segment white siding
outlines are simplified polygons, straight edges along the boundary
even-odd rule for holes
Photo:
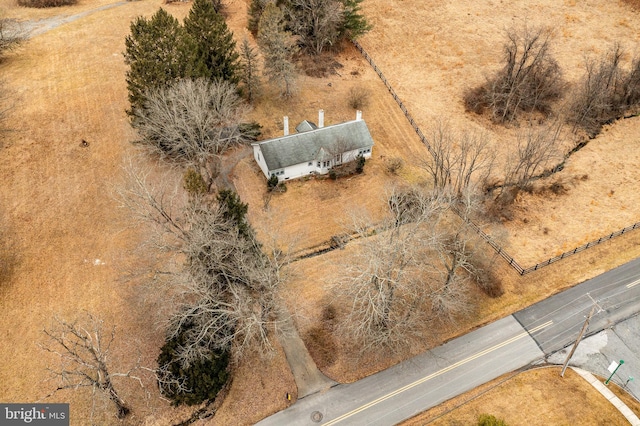
[[[261,152],[260,146],[257,144],[253,144],[254,156],[255,161],[256,161],[263,172],[268,179],[269,176],[269,171],[263,156]]]
[[[315,160],[310,161],[290,166],[283,169],[269,170],[260,148],[259,144],[253,144],[254,158],[267,179],[274,173],[278,176],[279,181],[298,178],[315,173],[324,175],[328,173],[331,168],[335,165],[335,159],[331,160],[329,165],[325,166],[323,161],[319,162]],[[342,164],[350,162],[355,160],[360,153],[365,158],[371,158],[371,153],[372,147],[362,149],[358,149],[346,152],[342,154]]]
[[[279,176],[280,181],[288,179],[293,179],[302,177],[310,174],[317,171],[317,169],[315,166],[315,162],[311,162],[312,164],[310,167],[307,162],[296,165],[290,166],[284,169],[285,173]]]

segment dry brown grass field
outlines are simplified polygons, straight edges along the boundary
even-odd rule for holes
[[[467,394],[457,397],[402,424],[404,426],[430,425],[439,426],[447,425],[452,426],[476,424],[479,414],[492,414],[509,425],[530,425],[534,426],[567,424],[594,425],[629,425],[628,421],[616,410],[611,410],[611,403],[582,378],[572,370],[568,369],[563,379],[559,375],[560,368],[542,368],[527,371],[514,376],[504,376],[475,389]],[[630,408],[638,410],[640,405],[637,401],[628,402]]]
[[[55,362],[37,347],[54,314],[71,319],[86,309],[117,329],[117,337],[111,358],[115,369],[128,369],[140,356],[142,365],[153,366],[163,336],[153,299],[158,295],[123,276],[123,271],[138,262],[145,229],[131,226],[129,214],[109,195],[114,184],[122,180],[122,160],[132,152],[130,142],[135,136],[124,113],[127,103],[122,52],[130,21],[138,15],[150,15],[161,6],[160,0],[131,2],[78,19],[31,39],[0,64],[0,70],[17,102],[11,113],[11,128],[0,151],[0,215],[3,219],[3,239],[11,251],[12,267],[0,280],[0,400],[4,402],[36,401],[48,394],[55,384],[45,381],[45,368]],[[640,32],[638,14],[623,2],[593,1],[468,2],[464,4],[443,2],[365,0],[364,7],[375,29],[361,40],[422,127],[427,129],[434,119],[446,117],[455,128],[484,128],[494,139],[498,156],[513,139],[516,129],[505,129],[464,113],[461,92],[498,67],[503,29],[523,22],[552,24],[556,31],[556,55],[569,81],[577,81],[585,55],[604,52],[616,40],[635,50]],[[353,47],[347,46],[337,60],[344,66],[327,79],[300,77],[298,95],[285,102],[265,95],[257,104],[252,116],[264,126],[265,138],[281,133],[282,115],[288,115],[293,126],[303,119],[316,120],[318,109],[324,108],[328,125],[353,118],[354,114],[345,101],[348,90],[358,84],[370,89],[371,100],[363,112],[377,146],[364,174],[338,181],[320,180],[289,182],[287,193],[274,195],[265,209],[265,181],[254,164],[246,158],[233,171],[233,180],[244,201],[250,203],[250,220],[263,236],[277,229],[281,244],[299,249],[319,244],[341,231],[352,213],[366,210],[375,218],[383,213],[385,191],[393,184],[420,183],[426,178],[417,165],[426,152],[381,82]],[[508,250],[525,266],[638,220],[638,145],[640,126],[638,118],[617,122],[573,157],[561,175],[571,190],[562,197],[527,195],[518,200],[514,220],[506,224]],[[501,263],[497,265],[507,293],[499,300],[483,300],[474,315],[455,329],[443,331],[437,338],[446,339],[597,274],[640,255],[640,233],[626,235],[521,279]],[[295,385],[279,348],[274,358],[251,360],[239,366],[233,386],[212,424],[249,424],[285,406],[284,392],[295,392]],[[294,264],[294,279],[287,284],[288,302],[303,336],[320,314],[321,304],[332,297],[326,289],[342,257],[355,246]],[[145,381],[149,396],[132,381],[115,383],[135,410],[125,424],[172,424],[187,417],[190,409],[175,409],[159,398],[151,380]],[[45,10],[20,9],[12,0],[0,0],[3,17],[33,20],[88,11],[112,2],[82,0],[75,6]],[[378,359],[354,371],[355,359],[343,344],[337,361],[325,373],[341,381],[353,380],[399,360],[390,358]],[[71,403],[72,424],[88,424],[91,407],[90,394],[79,391],[58,394],[52,400]],[[238,41],[245,33],[247,0],[227,0],[228,22]],[[97,403],[96,424],[118,423],[104,402]],[[386,172],[385,159],[403,157],[405,166],[396,177]],[[190,3],[163,6],[177,17],[186,15]]]

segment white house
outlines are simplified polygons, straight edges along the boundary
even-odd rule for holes
[[[267,179],[274,175],[278,177],[279,181],[297,178],[312,174],[327,174],[332,167],[355,160],[360,155],[366,159],[371,157],[372,148],[374,144],[367,126],[362,117],[361,111],[357,111],[355,120],[334,125],[324,127],[324,111],[320,109],[318,125],[306,120],[296,126],[296,133],[289,135],[288,122],[288,117],[284,117],[284,135],[281,137],[253,143],[254,157]]]

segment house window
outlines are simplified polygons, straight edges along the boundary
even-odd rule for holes
[[[313,164],[313,162],[309,162],[308,165],[308,166],[312,166]]]
[[[318,161],[317,163],[317,167],[320,167],[321,166],[321,162]]]

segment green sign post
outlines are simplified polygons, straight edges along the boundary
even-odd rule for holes
[[[609,377],[605,382],[604,384],[607,385],[613,376],[622,364],[624,364],[624,360],[620,360],[619,364],[618,365],[614,370]]]

